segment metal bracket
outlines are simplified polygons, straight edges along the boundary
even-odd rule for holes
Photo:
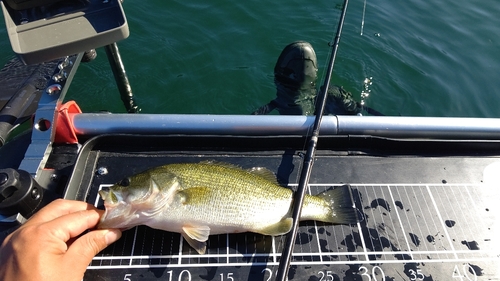
[[[52,144],[54,140],[56,128],[56,110],[62,103],[83,55],[82,53],[64,58],[59,64],[43,93],[35,113],[34,121],[31,139],[31,143],[28,148],[22,161],[19,168],[28,172],[43,186],[49,188],[50,183],[50,179],[53,173],[44,169],[47,160],[52,150]]]

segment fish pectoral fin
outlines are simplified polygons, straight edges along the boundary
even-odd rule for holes
[[[182,228],[183,232],[182,234],[184,238],[188,243],[188,244],[192,247],[200,254],[204,254],[206,250],[206,241],[207,241],[210,234],[210,228],[207,226],[183,226]]]
[[[210,188],[206,187],[191,187],[177,192],[177,196],[179,197],[180,202],[184,205],[192,205],[205,204],[207,199],[208,198],[212,195],[212,191]]]
[[[286,218],[277,223],[264,228],[257,232],[261,234],[274,236],[281,235],[288,233],[292,227],[293,222],[293,218]]]

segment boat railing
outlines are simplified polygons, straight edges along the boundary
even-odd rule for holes
[[[73,125],[78,136],[92,136],[104,134],[137,134],[154,135],[175,134],[198,135],[250,135],[255,136],[274,135],[307,135],[314,121],[314,116],[249,115],[170,114],[117,114],[95,113],[82,113],[72,115]],[[425,117],[377,116],[324,116],[320,131],[320,136],[343,135],[365,135],[395,138],[448,139],[472,139],[476,140],[493,139],[500,139],[500,119],[492,118]]]

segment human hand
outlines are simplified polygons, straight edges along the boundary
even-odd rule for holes
[[[32,216],[29,220],[5,239],[0,248],[0,280],[7,281],[15,281],[19,280],[28,281],[34,280],[38,281],[51,280],[82,280],[85,271],[94,256],[106,247],[121,237],[121,231],[117,229],[106,229],[92,230],[85,234],[80,236],[84,231],[94,228],[98,223],[103,211],[97,209],[93,206],[84,202],[59,199],[52,202]]]

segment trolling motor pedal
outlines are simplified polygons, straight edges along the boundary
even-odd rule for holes
[[[43,188],[33,179],[29,173],[23,170],[8,169],[0,169],[0,215],[5,216],[12,216],[18,213],[27,219],[44,206],[58,197],[55,194],[49,190]]]
[[[0,2],[12,49],[18,56],[20,60],[27,64],[36,64],[50,61],[114,43],[128,37],[129,33],[128,24],[120,0],[5,0]]]

